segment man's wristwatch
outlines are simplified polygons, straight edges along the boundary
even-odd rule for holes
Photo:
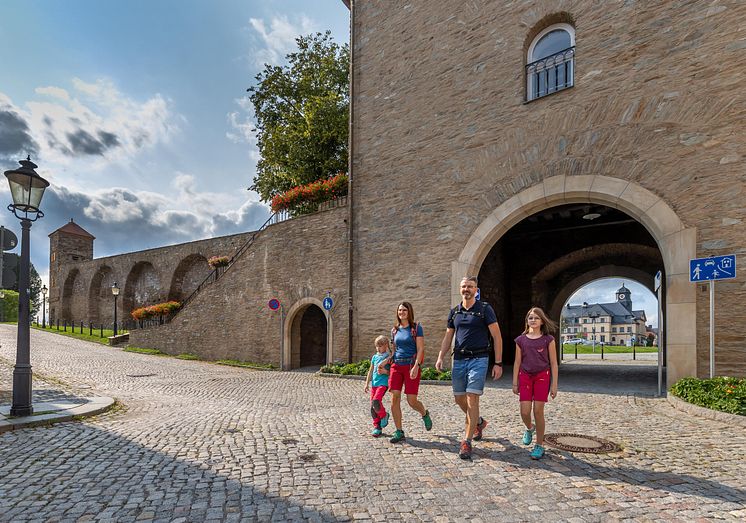
[[[503,367],[503,362],[501,361],[499,362],[495,362],[495,364],[496,366]]]

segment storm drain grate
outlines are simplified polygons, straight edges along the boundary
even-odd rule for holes
[[[317,460],[318,458],[316,454],[302,454],[298,456],[300,460],[305,462],[309,462]]]
[[[298,440],[291,438],[286,438],[281,440],[281,443],[285,445],[292,445],[298,443]]]
[[[156,376],[156,374],[154,373],[145,373],[141,374],[126,374],[127,377],[138,378],[149,377]]]
[[[591,436],[569,433],[557,433],[555,434],[545,434],[545,440],[546,444],[557,449],[572,452],[601,454],[599,453],[607,453],[619,451],[620,447],[616,444],[610,441]]]

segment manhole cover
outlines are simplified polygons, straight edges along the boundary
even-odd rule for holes
[[[157,375],[154,373],[146,373],[142,374],[126,374],[127,377],[138,378],[147,377],[151,377]]]
[[[616,444],[610,441],[586,435],[567,433],[558,433],[554,434],[545,434],[545,441],[548,445],[558,449],[572,452],[591,453],[606,453],[618,451],[621,448]]]

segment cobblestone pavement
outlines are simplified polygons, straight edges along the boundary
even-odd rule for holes
[[[361,381],[318,377],[307,373],[262,372],[135,354],[32,330],[32,362],[36,370],[68,382],[72,388],[90,386],[95,391],[116,397],[127,407],[94,418],[42,428],[24,429],[0,435],[0,521],[292,521],[296,520],[511,521],[687,521],[720,519],[739,522],[746,519],[746,435],[723,423],[701,419],[674,410],[662,399],[563,390],[547,410],[550,432],[576,432],[609,439],[623,445],[623,451],[609,455],[573,454],[549,449],[544,460],[532,461],[520,440],[522,432],[516,399],[504,385],[486,390],[482,412],[490,422],[484,441],[476,443],[473,462],[459,460],[456,453],[462,415],[453,404],[449,386],[422,385],[421,397],[433,415],[434,429],[427,433],[415,412],[405,409],[406,444],[394,447],[385,439],[371,439],[369,432],[368,401]],[[13,326],[0,325],[0,356],[11,361],[16,347]]]

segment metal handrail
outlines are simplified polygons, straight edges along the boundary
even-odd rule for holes
[[[227,265],[213,269],[189,296],[181,302],[181,306],[177,311],[170,315],[167,321],[171,321],[185,306],[196,297],[202,289],[214,281],[218,279],[220,273],[217,269],[222,269],[223,276],[231,268],[238,258],[242,256],[254,242],[258,234],[271,225],[283,222],[295,217],[286,210],[281,210],[272,214],[251,236],[231,257]],[[328,210],[338,206],[343,200],[346,204],[346,198],[342,197],[328,202],[319,203],[319,211]],[[337,202],[334,206],[330,203]]]
[[[530,63],[525,66],[526,71],[527,91],[527,102],[573,86],[574,84],[574,74],[573,67],[575,56],[575,45],[563,50]],[[543,91],[537,86],[536,92],[534,92],[533,77],[538,81],[542,74],[547,85]],[[564,68],[564,82],[560,83],[558,77],[560,67]],[[550,85],[550,80],[549,75],[550,71],[555,71],[555,81],[554,85]]]

